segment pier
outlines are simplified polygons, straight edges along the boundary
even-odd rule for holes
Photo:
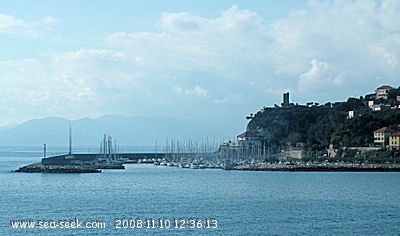
[[[99,156],[99,154],[88,154],[84,153],[86,154],[73,154],[72,156],[75,158],[69,158],[71,155],[67,154],[60,155],[49,157],[42,158],[42,159],[41,163],[45,165],[59,165],[78,164],[82,163],[95,161]],[[166,157],[168,155],[165,153],[123,153],[119,154],[119,159],[121,159],[123,163],[124,162],[129,163],[136,163],[140,160],[146,159],[150,160],[157,159],[161,158],[162,159]]]

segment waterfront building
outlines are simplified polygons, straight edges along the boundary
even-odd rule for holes
[[[301,159],[305,156],[304,149],[303,147],[289,147],[287,150],[282,152],[283,157],[288,158],[297,159]]]
[[[239,145],[237,141],[238,140],[231,140],[227,142],[225,142],[219,146],[219,152],[223,152],[224,153],[230,150],[237,150],[239,149]]]
[[[379,129],[374,131],[373,133],[374,135],[374,144],[377,145],[384,147],[389,144],[389,139],[390,135],[391,135],[397,132],[397,131],[394,130],[387,127],[383,127]]]
[[[226,158],[230,158],[232,160],[249,160],[256,159],[261,160],[261,155],[263,151],[261,142],[256,134],[250,131],[246,131],[236,136],[238,137],[236,140],[232,140],[223,144],[219,146],[219,151],[220,155]]]
[[[261,160],[262,147],[261,142],[258,136],[254,133],[250,131],[245,131],[237,136],[238,149],[240,158],[243,159],[247,159],[250,161],[255,161],[255,159]]]
[[[391,150],[396,149],[396,150],[400,150],[400,132],[398,132],[391,134],[389,137],[389,146]]]
[[[248,148],[252,146],[258,146],[262,143],[259,140],[258,136],[252,132],[248,131],[242,133],[237,136],[237,140],[240,146]]]

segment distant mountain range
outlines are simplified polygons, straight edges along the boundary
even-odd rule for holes
[[[100,145],[104,134],[106,133],[114,138],[118,144],[128,146],[153,145],[157,142],[161,145],[165,144],[167,139],[183,141],[192,140],[198,141],[205,140],[209,137],[211,141],[217,135],[209,131],[216,132],[217,127],[212,127],[207,124],[198,124],[186,123],[177,119],[160,117],[128,117],[116,115],[109,115],[94,119],[87,118],[71,121],[62,118],[52,117],[31,120],[17,126],[3,127],[0,128],[0,146],[34,146],[46,144],[49,146],[68,146],[69,142],[69,124],[71,123],[72,129],[73,145],[86,146],[91,146]]]

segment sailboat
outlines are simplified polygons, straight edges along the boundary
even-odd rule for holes
[[[113,145],[112,137],[104,133],[104,137],[102,142],[101,142],[99,155],[97,155],[96,162],[97,166],[101,169],[122,169],[126,168],[122,165],[126,162],[126,160],[122,158],[120,154],[118,153],[116,144]]]

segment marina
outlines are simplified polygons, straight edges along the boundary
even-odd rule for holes
[[[303,171],[342,172],[400,172],[400,164],[390,163],[383,164],[375,163],[327,163],[301,162],[303,161],[291,162],[254,162],[243,160],[237,160],[225,159],[216,152],[214,153],[181,153],[179,157],[171,158],[171,153],[119,153],[118,155],[104,154],[94,154],[80,153],[71,155],[67,154],[54,156],[43,158],[40,163],[31,164],[20,168],[15,172],[72,173],[92,173],[101,172],[102,169],[124,169],[127,164],[150,165],[194,169],[215,169],[245,171]]]
[[[73,153],[72,148],[72,130],[70,126],[69,145],[69,153],[47,157],[47,147],[45,143],[43,157],[40,163],[36,163],[21,167],[14,172],[71,173],[97,173],[104,169],[118,169],[123,170],[127,164],[150,164],[158,166],[163,166],[192,169],[216,169],[246,171],[296,171],[347,172],[400,172],[400,164],[392,163],[335,162],[323,161],[307,161],[297,158],[293,158],[283,157],[282,153],[275,156],[275,160],[272,161],[269,151],[261,150],[260,145],[248,145],[254,143],[253,137],[246,132],[238,136],[238,144],[232,147],[221,144],[218,149],[216,144],[210,144],[207,140],[206,144],[199,144],[191,142],[167,142],[163,152],[159,152],[156,145],[154,152],[136,153],[124,153],[120,151],[121,148],[114,142],[111,136],[104,134],[102,141],[100,145],[100,150],[96,153]]]

